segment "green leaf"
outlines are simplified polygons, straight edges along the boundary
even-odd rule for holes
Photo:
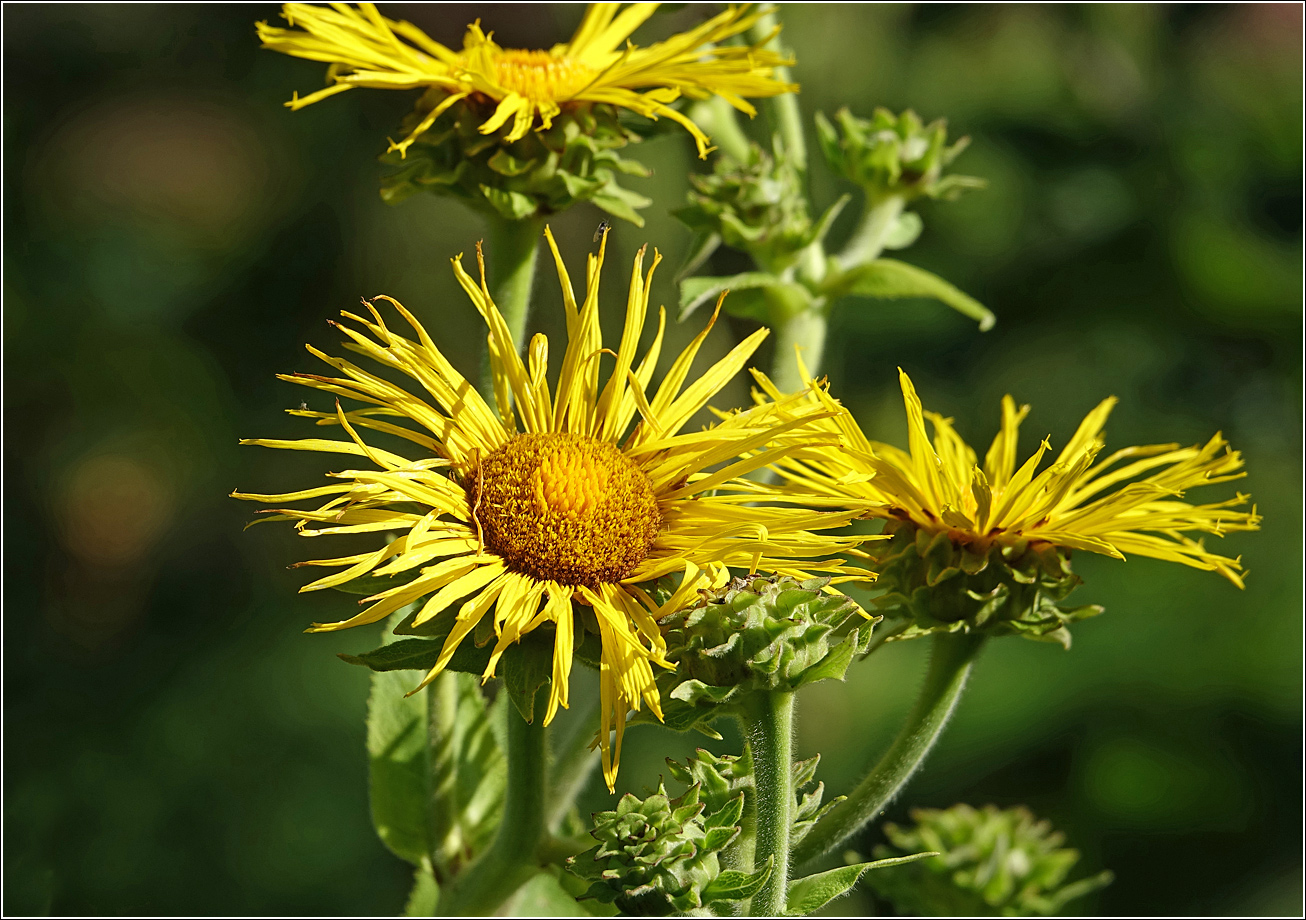
[[[452,615],[440,615],[418,627],[411,625],[414,614],[410,615],[392,629],[395,635],[420,635],[421,638],[403,639],[387,643],[378,648],[360,655],[338,654],[340,658],[349,663],[368,667],[374,671],[428,670],[435,665],[455,621]],[[487,647],[477,647],[471,639],[464,639],[446,666],[447,670],[481,675],[487,667],[491,650]]]
[[[827,679],[842,680],[857,650],[859,631],[855,629],[822,659],[803,673],[797,686],[801,686]]]
[[[898,217],[887,233],[882,244],[884,249],[895,250],[907,248],[917,240],[923,229],[923,221],[917,213],[909,211],[903,211]]]
[[[537,162],[533,159],[520,160],[510,154],[505,150],[501,149],[488,159],[487,164],[489,168],[498,174],[511,177],[523,174],[531,170]]]
[[[537,209],[537,205],[534,199],[520,192],[498,189],[481,183],[479,187],[485,198],[496,211],[505,218],[512,220],[520,220],[534,215]]]
[[[536,875],[518,889],[504,905],[502,911],[505,916],[536,917],[579,917],[592,916],[562,885],[553,875],[546,871]]]
[[[428,866],[419,866],[414,873],[414,883],[404,910],[404,915],[410,917],[428,917],[435,916],[439,895],[439,886]]]
[[[884,859],[841,867],[789,882],[787,892],[788,911],[791,915],[800,916],[812,913],[831,901],[844,895],[854,887],[865,872],[875,869],[917,861],[915,860],[940,855],[936,852],[924,852],[907,856]]]
[[[574,200],[584,200],[590,198],[601,187],[602,183],[599,179],[582,177],[565,170],[559,170],[556,174],[557,178],[562,181],[568,196]]]
[[[534,705],[538,689],[551,680],[553,651],[552,644],[547,637],[536,632],[523,637],[505,652],[502,661],[504,687],[516,708],[527,723],[532,723],[534,718]]]
[[[392,852],[415,865],[453,874],[489,843],[501,812],[506,769],[503,754],[491,730],[491,708],[480,692],[479,681],[469,674],[443,673],[423,692],[407,697],[414,679],[401,671],[373,672],[367,726],[372,818],[379,837]],[[412,897],[423,896],[420,874]],[[393,638],[388,628],[383,639]],[[394,614],[392,624],[404,615]]]
[[[843,209],[850,202],[852,195],[844,194],[825,211],[818,220],[812,231],[812,242],[819,242],[824,240],[835,220]]]
[[[720,245],[722,241],[720,235],[709,229],[704,229],[697,232],[690,246],[684,261],[675,274],[674,282],[678,284],[691,275],[705,262]]]
[[[773,867],[773,857],[769,857],[766,865],[754,873],[747,873],[737,870],[727,870],[722,872],[703,889],[703,903],[708,904],[725,901],[740,901],[750,898],[760,890],[769,878]]]
[[[779,283],[775,276],[764,272],[747,272],[731,276],[715,277],[703,276],[687,278],[681,282],[678,321],[683,321],[701,305],[718,296],[725,290],[733,291],[764,288]]]
[[[710,828],[706,833],[703,844],[704,848],[708,850],[720,850],[730,843],[740,832],[739,828],[734,826]]]
[[[334,587],[335,590],[345,593],[368,597],[405,583],[410,580],[410,576],[402,576],[380,577],[368,575],[360,577]]]
[[[443,673],[423,692],[429,695],[427,711],[430,727],[431,824],[435,836],[434,859],[447,876],[457,873],[489,844],[501,818],[506,778],[506,761],[494,729],[502,719],[503,699],[489,704],[481,692],[479,679],[467,673]]]
[[[367,747],[369,756],[371,812],[374,826],[382,842],[396,855],[417,866],[430,862],[433,842],[428,821],[428,802],[430,765],[427,734],[427,700],[425,695],[406,696],[413,683],[411,676],[395,673],[379,672],[372,675],[367,722]]]
[[[994,315],[981,304],[946,281],[927,271],[897,260],[889,259],[878,259],[851,270],[841,281],[845,293],[888,299],[915,297],[923,297],[936,299],[979,322],[981,332],[991,328],[995,321]]]
[[[351,664],[363,665],[377,672],[386,672],[400,670],[428,670],[436,663],[443,645],[443,642],[427,639],[404,639],[387,644],[357,656],[343,653],[338,654],[339,658]]]
[[[590,199],[593,203],[606,212],[640,227],[644,227],[644,220],[635,209],[644,208],[652,204],[652,200],[642,195],[620,187],[615,182],[610,182]]]

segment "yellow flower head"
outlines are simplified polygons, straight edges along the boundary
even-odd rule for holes
[[[689,118],[669,106],[681,96],[698,99],[716,94],[750,117],[756,112],[744,97],[765,97],[797,91],[797,86],[774,79],[773,68],[792,62],[758,45],[716,45],[754,26],[762,13],[732,7],[694,28],[643,49],[630,44],[629,37],[654,11],[658,3],[634,4],[619,12],[620,3],[592,4],[570,42],[544,50],[504,49],[477,22],[468,27],[461,52],[440,44],[408,22],[385,19],[370,2],[353,9],[342,3],[326,7],[291,2],[283,7],[283,17],[298,30],[256,25],[263,47],[331,65],[332,86],[288,103],[293,110],[354,87],[405,89],[437,87],[448,93],[404,140],[390,148],[403,151],[447,109],[462,99],[475,96],[497,104],[493,113],[479,129],[489,135],[511,121],[507,142],[522,138],[537,122],[544,129],[567,107],[606,103],[654,119],[665,116],[681,124],[694,136],[701,158],[710,151],[708,136]]]
[[[342,585],[365,575],[405,576],[406,582],[361,601],[366,608],[350,619],[311,627],[322,632],[373,623],[425,597],[413,626],[443,615],[454,619],[440,657],[420,686],[433,680],[480,621],[489,615],[497,639],[484,675],[488,680],[505,650],[528,632],[546,626],[554,633],[553,673],[546,723],[568,702],[569,672],[582,621],[593,623],[601,638],[601,744],[608,787],[614,782],[627,710],[645,705],[661,717],[652,664],[668,666],[658,620],[697,601],[699,591],[728,581],[727,566],[805,577],[867,578],[866,572],[830,555],[855,549],[862,538],[827,536],[818,532],[846,525],[857,512],[821,513],[797,507],[762,507],[767,488],[739,478],[800,449],[834,441],[805,427],[827,411],[801,394],[728,415],[705,431],[681,430],[744,365],[767,333],[759,330],[689,384],[691,367],[711,324],[674,361],[653,394],[647,392],[663,344],[664,310],[648,351],[636,362],[657,255],[644,275],[642,250],[633,263],[623,334],[615,352],[604,347],[599,325],[599,279],[604,249],[589,257],[584,298],[579,304],[552,236],[546,231],[560,282],[569,338],[553,394],[547,381],[548,340],[536,334],[523,362],[486,287],[483,260],[478,283],[453,259],[456,277],[489,327],[489,349],[495,394],[493,407],[457,372],[406,308],[383,296],[413,330],[414,339],[391,330],[374,303],[365,302],[368,317],[345,313],[347,348],[375,361],[390,377],[407,378],[407,387],[309,346],[309,351],[338,371],[338,376],[294,374],[280,378],[362,404],[363,408],[292,412],[343,428],[348,439],[252,440],[242,443],[343,454],[369,460],[377,469],[350,469],[330,474],[338,483],[276,495],[236,493],[234,497],[275,504],[324,498],[312,511],[278,507],[272,517],[295,520],[303,536],[386,531],[403,533],[374,552],[302,563],[341,569],[302,588],[305,592]],[[416,460],[367,444],[359,434],[367,428],[407,440],[419,450]],[[673,596],[660,606],[640,584],[678,573],[682,578]],[[611,360],[603,386],[600,365]]]
[[[982,463],[952,427],[951,420],[924,410],[908,375],[899,371],[909,425],[908,451],[867,439],[846,409],[838,406],[838,415],[815,422],[816,427],[838,435],[843,449],[820,459],[786,457],[776,466],[794,488],[822,496],[828,506],[861,508],[865,517],[909,521],[925,532],[947,533],[952,542],[984,555],[994,545],[1030,544],[1085,550],[1121,559],[1129,552],[1218,572],[1241,588],[1244,574],[1239,560],[1212,553],[1186,532],[1217,534],[1259,529],[1258,514],[1231,510],[1250,501],[1244,494],[1216,504],[1194,505],[1182,500],[1187,489],[1245,477],[1241,456],[1217,433],[1204,446],[1154,445],[1122,448],[1099,460],[1104,445],[1103,426],[1117,399],[1108,397],[1089,413],[1055,461],[1040,473],[1038,467],[1051,446],[1045,438],[1032,456],[1017,468],[1017,430],[1030,408],[1003,397],[1001,427]],[[836,404],[817,389],[808,398],[834,408]],[[763,377],[763,386],[773,398],[779,395]],[[933,424],[933,442],[926,431],[926,418]]]

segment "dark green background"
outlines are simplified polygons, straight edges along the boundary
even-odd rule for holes
[[[323,67],[257,50],[252,21],[276,16],[275,6],[5,5],[5,599],[4,908],[7,913],[385,913],[401,909],[410,874],[373,836],[367,814],[362,723],[367,674],[333,657],[372,646],[374,630],[305,637],[307,622],[339,616],[349,597],[294,594],[304,577],[284,568],[311,551],[284,526],[241,531],[252,509],[225,498],[233,487],[269,491],[308,486],[326,466],[316,458],[236,447],[238,436],[298,437],[303,424],[281,413],[304,395],[272,374],[313,367],[301,344],[335,345],[324,320],[363,296],[389,292],[411,306],[470,373],[482,334],[445,261],[483,235],[479,218],[434,197],[388,209],[376,195],[376,162],[413,94],[355,91],[292,115],[280,103],[322,84]],[[957,204],[925,206],[926,234],[906,258],[941,273],[993,307],[1000,321],[988,334],[933,302],[847,302],[835,318],[827,370],[872,437],[901,442],[905,432],[895,366],[982,451],[993,433],[1003,392],[1034,405],[1022,448],[1048,433],[1059,448],[1082,415],[1106,394],[1121,396],[1107,446],[1227,436],[1245,455],[1264,531],[1224,541],[1252,570],[1245,593],[1214,575],[1154,561],[1077,557],[1082,602],[1105,603],[1108,615],[1077,627],[1073,651],[1008,639],[990,648],[935,757],[895,806],[1026,802],[1059,825],[1085,854],[1080,872],[1112,868],[1118,881],[1081,909],[1111,914],[1299,913],[1301,901],[1301,10],[1300,6],[806,6],[785,11],[806,109],[910,107],[975,139],[957,167],[991,183]],[[807,690],[800,706],[800,748],[823,753],[826,784],[840,792],[886,743],[920,681],[923,648],[904,643],[855,667],[848,682]],[[632,251],[647,239],[677,262],[689,237],[665,212],[682,202],[692,145],[682,133],[648,142],[638,154],[657,174],[629,184],[657,199],[644,230],[618,224],[606,304],[619,307]],[[386,7],[452,44],[478,15],[506,46],[547,46],[569,35],[579,8]],[[655,783],[660,759],[695,743],[655,728],[631,735],[623,783]],[[565,253],[578,266],[600,214],[585,206],[553,222]],[[558,332],[556,289],[547,271],[537,289],[537,326]],[[650,23],[645,41],[706,15],[692,6]],[[812,183],[820,207],[844,190],[818,163]],[[747,330],[742,325],[712,333],[717,355]],[[663,269],[654,299],[674,304],[670,271]],[[833,906],[844,913],[875,909],[859,895]],[[747,399],[742,384],[722,395],[723,406]]]

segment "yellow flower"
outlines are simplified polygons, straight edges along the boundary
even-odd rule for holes
[[[479,130],[488,135],[513,122],[505,141],[520,140],[537,121],[545,129],[565,108],[604,103],[653,119],[664,116],[681,124],[694,136],[701,158],[709,153],[708,136],[688,117],[669,106],[682,95],[697,100],[716,94],[750,117],[756,112],[744,97],[764,97],[797,91],[798,86],[773,79],[773,68],[793,62],[759,45],[714,46],[749,29],[763,14],[734,6],[694,28],[646,48],[637,48],[627,39],[659,6],[654,3],[634,4],[619,12],[617,3],[592,4],[570,42],[546,50],[504,49],[477,22],[468,27],[461,52],[438,43],[410,23],[383,18],[373,4],[318,6],[293,2],[283,7],[283,18],[303,31],[256,24],[264,48],[329,64],[332,86],[286,104],[294,110],[355,87],[402,89],[436,87],[448,93],[405,139],[390,149],[403,151],[450,106],[470,96],[497,104]]]
[[[1017,407],[1010,395],[1003,398],[1001,428],[980,466],[975,452],[953,430],[950,419],[925,411],[908,376],[899,370],[909,427],[908,451],[868,440],[846,409],[838,407],[838,415],[815,422],[816,427],[838,436],[843,449],[827,456],[786,457],[776,466],[794,491],[823,496],[814,503],[862,509],[865,517],[913,522],[920,530],[948,534],[951,542],[984,555],[994,544],[1013,545],[1021,542],[1090,551],[1123,560],[1127,553],[1178,562],[1203,570],[1216,571],[1241,588],[1244,574],[1239,559],[1212,553],[1186,532],[1217,534],[1259,529],[1260,517],[1254,512],[1230,511],[1250,501],[1245,494],[1215,504],[1195,505],[1181,500],[1188,489],[1245,477],[1241,456],[1217,433],[1205,445],[1183,448],[1176,444],[1126,447],[1098,460],[1104,447],[1103,426],[1117,399],[1104,399],[1084,420],[1055,461],[1040,473],[1037,469],[1051,445],[1047,440],[1017,469],[1017,433],[1030,406]],[[821,390],[811,390],[808,398],[833,409],[837,405]],[[773,399],[780,394],[762,377],[763,387]],[[935,430],[932,444],[924,424],[927,417]]]
[[[585,296],[579,304],[552,236],[546,231],[559,276],[569,335],[554,394],[547,383],[548,340],[536,334],[523,362],[486,287],[483,260],[478,284],[452,259],[456,277],[487,324],[496,407],[491,407],[445,358],[413,316],[397,302],[382,296],[416,332],[415,340],[392,331],[373,303],[365,302],[371,318],[345,313],[346,347],[375,361],[393,377],[409,377],[410,387],[309,347],[340,375],[285,374],[280,378],[363,404],[361,409],[292,413],[344,428],[348,440],[248,440],[247,444],[344,454],[367,459],[378,468],[331,473],[339,483],[277,495],[235,493],[235,497],[274,504],[326,498],[312,511],[277,507],[273,519],[294,519],[303,536],[403,531],[378,551],[301,563],[342,569],[300,590],[338,587],[363,575],[412,577],[363,601],[364,611],[341,622],[314,625],[310,631],[334,630],[376,622],[425,597],[414,626],[441,615],[455,618],[439,659],[420,686],[431,682],[490,609],[496,641],[484,675],[487,680],[510,644],[545,624],[554,631],[553,673],[546,723],[568,702],[568,681],[581,618],[572,603],[592,609],[601,641],[601,743],[606,781],[613,786],[627,711],[645,704],[660,717],[660,704],[651,664],[668,666],[658,620],[698,599],[698,591],[728,581],[727,566],[805,577],[867,578],[866,572],[830,555],[855,549],[862,539],[816,533],[848,524],[856,512],[822,513],[799,507],[759,507],[766,488],[739,478],[790,453],[834,440],[805,428],[827,410],[800,394],[729,415],[708,430],[681,430],[742,367],[767,333],[761,328],[687,386],[692,364],[712,324],[684,348],[651,396],[646,393],[662,348],[665,311],[647,353],[636,363],[657,256],[644,276],[643,249],[634,261],[622,338],[615,352],[603,347],[597,303],[604,248],[588,260]],[[419,448],[414,460],[363,442],[363,428],[403,438]],[[639,584],[678,573],[682,578],[674,596],[659,606]],[[600,363],[613,360],[601,389]]]

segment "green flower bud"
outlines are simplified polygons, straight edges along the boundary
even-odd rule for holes
[[[892,845],[876,847],[875,856],[880,859],[932,849],[941,855],[871,873],[866,878],[877,895],[892,902],[899,912],[919,916],[1022,916],[1055,914],[1068,902],[1110,883],[1113,874],[1107,872],[1069,884],[1062,884],[1080,856],[1075,849],[1060,848],[1065,838],[1023,807],[1001,810],[991,804],[979,810],[962,803],[946,810],[918,809],[911,811],[914,827],[904,828],[888,823],[883,828]]]
[[[664,788],[642,800],[628,793],[621,799],[616,810],[595,814],[593,835],[600,844],[566,861],[570,872],[593,883],[583,897],[615,904],[624,914],[661,916],[698,909],[714,902],[728,902],[749,897],[764,883],[770,868],[751,874],[734,871],[721,872],[719,855],[740,833],[739,821],[743,808],[743,792],[727,797],[718,790],[706,797],[697,783],[675,800],[668,797]]]
[[[619,123],[616,112],[603,105],[563,111],[548,130],[532,131],[516,141],[506,141],[512,121],[488,136],[478,130],[494,107],[472,96],[453,105],[429,130],[417,136],[405,153],[395,149],[380,158],[394,169],[382,179],[382,199],[393,204],[421,191],[460,198],[473,207],[511,220],[544,217],[586,200],[611,214],[642,227],[643,219],[635,211],[651,203],[649,199],[619,186],[618,175],[649,176],[649,170],[635,161],[623,158],[616,152],[640,137]],[[425,93],[402,127],[407,133],[444,99],[444,91],[434,87]]]
[[[829,578],[818,578],[800,582],[788,576],[739,577],[721,590],[709,594],[701,605],[668,617],[663,623],[668,646],[667,659],[677,664],[677,675],[713,688],[748,690],[795,690],[808,683],[831,677],[841,679],[853,654],[864,649],[869,640],[871,625],[854,602],[842,595],[823,593]],[[842,627],[858,623],[850,632]]]
[[[737,795],[752,796],[754,787],[753,776],[743,765],[740,758],[732,755],[717,755],[699,748],[684,765],[668,758],[666,762],[670,773],[678,782],[697,785],[709,812],[723,807]],[[820,758],[819,754],[811,758],[793,763],[791,785],[795,796],[790,844],[795,846],[827,812],[847,797],[839,796],[823,806],[824,784],[814,779]]]
[[[969,145],[969,138],[963,137],[948,146],[946,120],[939,119],[926,126],[912,110],[896,115],[884,108],[878,108],[870,119],[858,118],[845,107],[835,115],[837,127],[818,112],[816,118],[817,134],[824,154],[832,169],[863,188],[872,202],[894,194],[909,199],[922,196],[952,200],[966,190],[985,187],[984,180],[971,176],[943,175],[943,170]]]
[[[749,253],[766,271],[779,272],[793,263],[798,253],[813,241],[817,229],[809,215],[800,172],[783,152],[773,157],[754,144],[750,149],[747,161],[742,163],[728,155],[718,154],[712,174],[689,176],[693,188],[688,194],[690,205],[673,212],[682,222],[701,233],[714,233],[729,246]]]
[[[947,532],[933,533],[907,521],[888,521],[884,532],[892,535],[890,540],[868,545],[878,577],[876,586],[888,590],[873,602],[889,621],[887,642],[941,632],[985,632],[990,635],[1016,635],[1070,646],[1069,624],[1101,613],[1101,606],[1064,607],[1059,605],[1082,580],[1070,570],[1070,550],[1042,542],[1022,540],[1010,544],[994,543],[981,553],[968,544],[952,542]]]

